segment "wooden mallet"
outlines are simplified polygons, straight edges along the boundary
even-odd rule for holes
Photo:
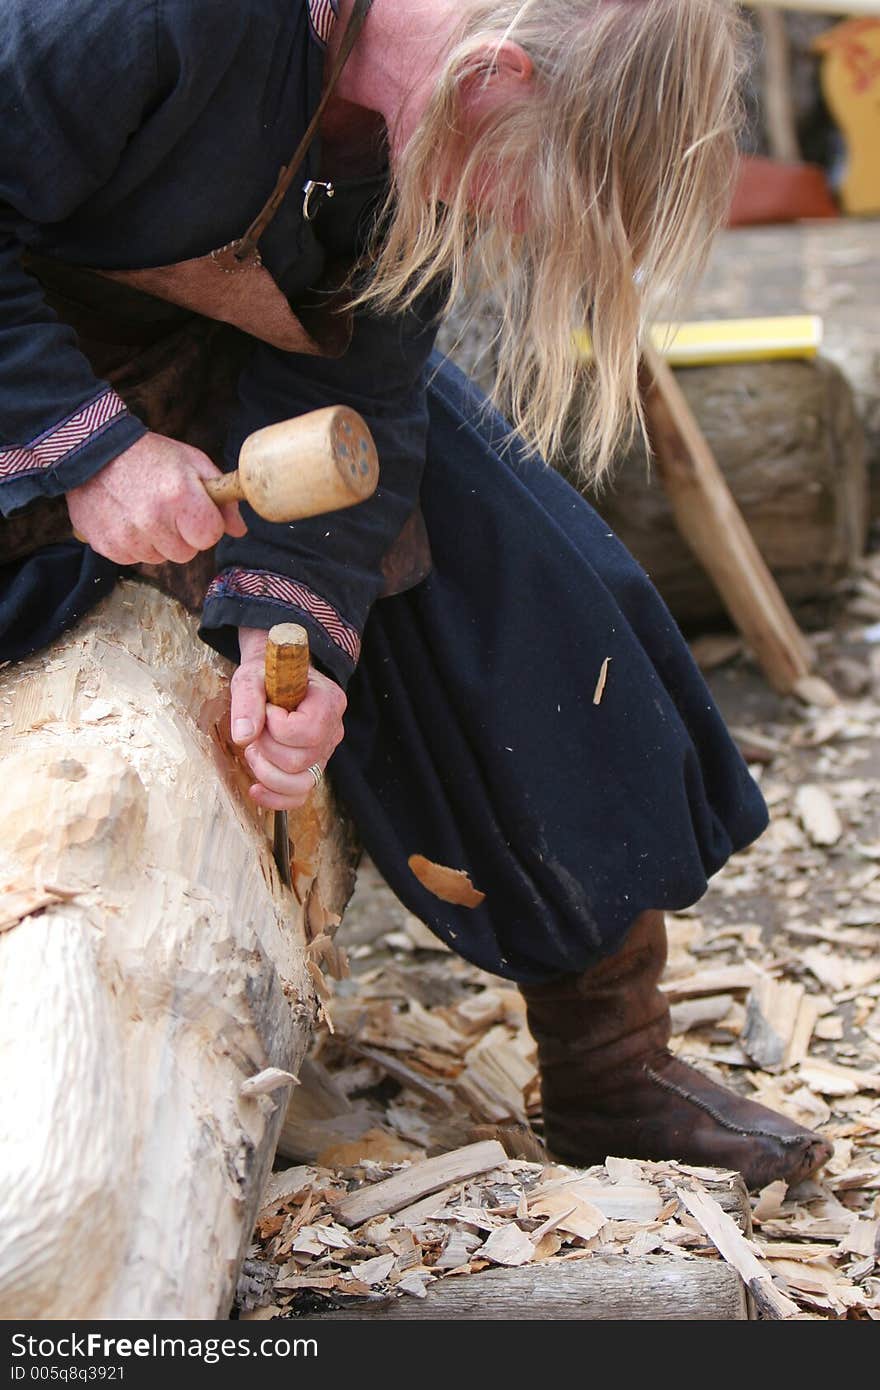
[[[240,450],[238,470],[203,482],[206,492],[217,505],[244,500],[264,519],[276,522],[289,522],[353,506],[372,496],[378,484],[379,466],[377,451],[368,426],[359,413],[345,406],[330,406],[259,429],[246,438]],[[85,538],[73,529],[73,537],[85,543]]]
[[[260,429],[249,436],[241,447],[238,470],[204,482],[207,493],[217,505],[244,500],[264,519],[275,522],[289,522],[356,505],[372,495],[378,483],[379,467],[376,447],[366,423],[356,411],[339,405],[324,408]]]

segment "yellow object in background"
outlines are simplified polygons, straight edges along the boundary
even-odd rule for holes
[[[739,362],[778,359],[806,359],[816,357],[822,342],[822,321],[818,316],[803,315],[747,319],[714,320],[652,325],[650,331],[652,344],[672,366],[689,366],[726,362]],[[591,357],[591,340],[588,332],[584,330],[575,335],[578,348],[585,358]]]
[[[880,161],[877,154],[880,141],[880,18],[850,18],[825,32],[813,41],[812,49],[822,55],[821,74],[822,90],[827,104],[846,141],[847,162],[839,194],[844,211],[855,214],[880,214]]]

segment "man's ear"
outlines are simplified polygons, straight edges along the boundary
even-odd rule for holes
[[[506,40],[499,45],[488,41],[473,55],[468,64],[468,75],[462,84],[469,96],[481,86],[513,89],[520,87],[524,90],[532,80],[534,67],[531,57],[519,44],[511,40]]]
[[[493,46],[489,51],[489,59],[492,68],[502,80],[529,83],[533,77],[534,65],[528,53],[517,43],[511,40],[506,40],[499,46]]]

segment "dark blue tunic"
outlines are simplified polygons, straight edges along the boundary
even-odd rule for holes
[[[308,625],[316,660],[350,691],[347,733],[330,769],[373,858],[402,899],[461,954],[498,973],[532,980],[582,969],[617,946],[634,916],[644,908],[680,908],[702,896],[708,876],[765,828],[766,809],[667,610],[644,574],[586,502],[554,473],[501,446],[506,431],[455,369],[429,358],[433,338],[429,304],[417,315],[357,318],[352,346],[339,361],[306,357],[255,344],[242,376],[227,456],[232,467],[245,434],[265,424],[329,403],[345,402],[363,413],[378,443],[382,483],[375,497],[357,509],[282,527],[247,514],[249,535],[219,547],[220,570],[204,604],[203,637],[235,658],[238,628],[295,619]],[[106,382],[96,380],[71,331],[47,309],[39,284],[20,265],[24,248],[76,265],[116,270],[166,264],[209,252],[241,234],[266,199],[307,124],[319,94],[323,59],[301,0],[7,0],[0,11],[0,507],[4,515],[84,482],[145,430]],[[116,577],[115,567],[73,542],[0,569],[0,659],[21,656],[68,627]],[[320,276],[332,246],[333,228],[303,222],[299,179],[260,244],[264,262],[292,303]],[[430,578],[409,592],[381,602],[381,560],[420,494],[436,564]],[[451,907],[421,888],[406,864],[413,853],[467,872],[487,899],[478,909]],[[597,706],[592,694],[608,657],[607,691]],[[317,147],[303,166],[301,181],[319,175]]]

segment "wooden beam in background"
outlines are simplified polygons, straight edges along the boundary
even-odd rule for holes
[[[812,669],[815,659],[762,557],[670,367],[647,341],[642,358],[642,397],[650,441],[655,454],[655,464],[682,535],[716,585],[733,620],[765,672],[774,690],[789,694]]]

